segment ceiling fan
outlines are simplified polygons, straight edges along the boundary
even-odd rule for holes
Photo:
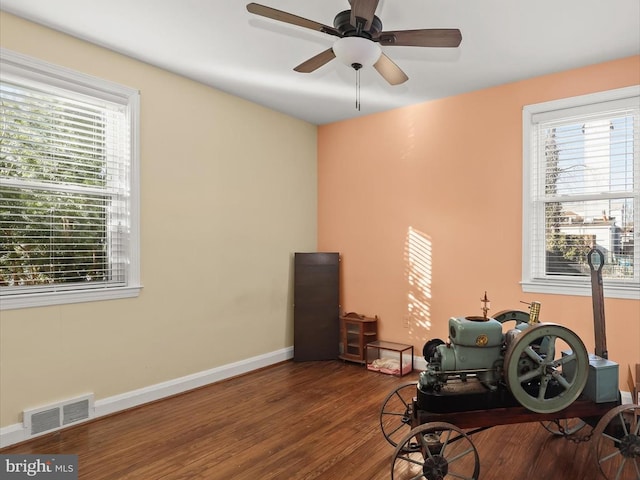
[[[408,80],[407,75],[381,50],[380,45],[387,46],[450,47],[458,47],[462,39],[460,29],[427,29],[382,31],[382,21],[374,14],[380,0],[349,0],[350,8],[335,15],[334,28],[287,12],[255,3],[248,3],[247,10],[251,13],[279,21],[322,32],[339,38],[332,47],[305,61],[293,69],[298,72],[310,73],[337,57],[357,71],[367,63],[372,65],[389,84],[398,85]]]

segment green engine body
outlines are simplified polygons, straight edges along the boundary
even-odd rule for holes
[[[421,373],[419,384],[424,387],[436,387],[445,383],[451,374],[464,375],[471,372],[488,387],[493,388],[500,379],[500,373],[504,357],[505,336],[502,323],[492,318],[476,317],[451,317],[449,321],[449,343],[436,340],[439,344],[433,345],[425,351],[425,358],[428,362],[426,370]],[[520,323],[515,327],[520,331],[528,327],[528,323]]]

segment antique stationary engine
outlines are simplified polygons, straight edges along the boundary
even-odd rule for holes
[[[605,257],[596,247],[586,255],[591,272],[595,349],[594,354],[588,354],[582,341],[573,331],[560,324],[539,322],[540,303],[532,302],[528,311],[508,310],[489,316],[489,302],[485,293],[482,303],[482,316],[453,317],[448,320],[448,340],[431,339],[424,346],[423,351],[427,365],[416,383],[403,384],[387,395],[380,413],[380,423],[384,436],[395,448],[392,463],[391,479],[411,479],[442,480],[449,477],[475,479],[480,475],[479,455],[470,437],[493,426],[539,421],[548,432],[579,442],[591,440],[593,456],[602,475],[609,480],[628,479],[640,480],[640,407],[636,404],[622,405],[622,395],[618,388],[618,364],[609,360],[606,345],[602,275]],[[578,433],[586,425],[593,427],[584,435]]]
[[[428,366],[420,375],[418,386],[418,405],[428,411],[448,412],[472,408],[494,408],[521,405],[534,412],[551,413],[564,409],[581,395],[588,381],[590,366],[590,358],[583,343],[577,335],[566,327],[556,324],[539,322],[540,303],[531,303],[530,312],[516,311],[503,311],[491,317],[487,316],[489,302],[485,294],[483,301],[483,316],[452,317],[449,321],[449,342],[435,339],[426,342],[423,351]],[[508,321],[516,321],[512,329],[503,328]],[[617,369],[614,382],[617,390]]]

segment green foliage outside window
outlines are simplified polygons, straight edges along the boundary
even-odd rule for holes
[[[99,112],[87,113],[86,109],[77,109],[63,102],[53,103],[48,99],[40,104],[32,93],[15,86],[2,84],[0,110],[0,286],[19,286],[107,280],[108,265],[107,240],[108,233],[106,213],[111,196],[105,194],[107,181],[104,122]]]

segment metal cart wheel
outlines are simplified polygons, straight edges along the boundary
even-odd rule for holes
[[[442,422],[433,422],[421,425],[411,430],[396,447],[391,466],[391,480],[415,480],[419,479],[432,480],[458,479],[467,480],[477,480],[480,469],[478,452],[470,438],[462,430],[451,424]]]
[[[629,404],[615,407],[601,418],[593,432],[592,442],[592,450],[601,473],[607,480],[640,480],[640,405]]]
[[[512,394],[521,405],[534,412],[541,413],[553,413],[564,409],[577,399],[586,384],[589,364],[587,351],[582,341],[574,332],[560,325],[545,322],[532,327],[520,334],[507,349],[504,362],[506,374],[506,381]],[[568,345],[571,351],[568,355],[562,356],[559,347],[564,344]]]
[[[386,439],[392,446],[396,447],[398,443],[411,429],[411,420],[413,404],[413,399],[416,394],[417,382],[412,382],[401,385],[390,393],[383,402],[380,414],[380,424],[383,434]]]
[[[587,424],[581,418],[569,418],[567,419],[559,419],[551,421],[541,421],[540,424],[549,432],[556,436],[569,436],[575,433],[584,427]]]

